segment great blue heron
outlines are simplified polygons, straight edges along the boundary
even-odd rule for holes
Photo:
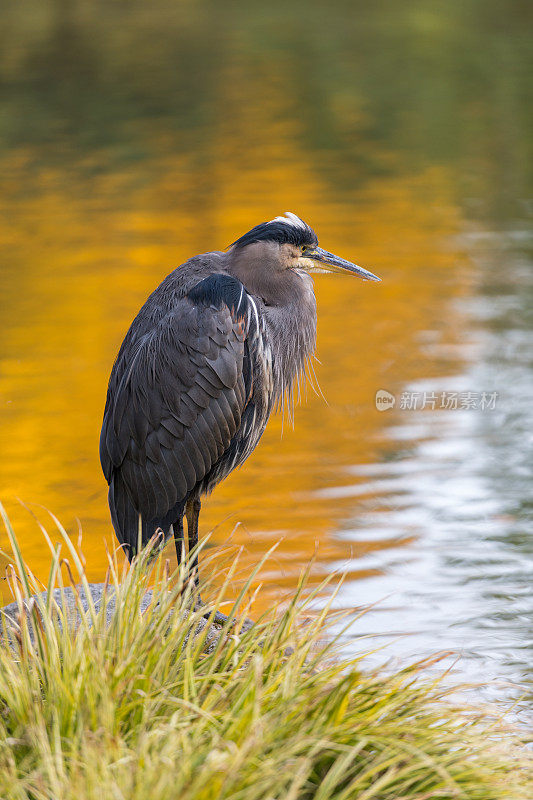
[[[147,300],[130,326],[111,371],[100,442],[102,470],[109,484],[109,502],[115,533],[130,558],[136,551],[140,532],[143,547],[160,528],[165,542],[173,535],[179,563],[183,546],[183,516],[187,518],[189,551],[197,546],[200,499],[250,455],[262,435],[273,408],[291,393],[293,383],[314,351],[316,338],[316,305],[311,272],[347,271],[367,280],[380,280],[375,275],[320,248],[315,232],[295,214],[290,213],[258,225],[235,241],[225,253],[217,251],[195,256],[169,274]],[[197,556],[190,565],[198,582]]]

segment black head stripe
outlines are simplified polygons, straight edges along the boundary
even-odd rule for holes
[[[318,239],[315,233],[311,227],[304,223],[301,225],[294,225],[289,221],[285,222],[278,220],[262,223],[256,226],[233,243],[232,246],[239,248],[244,247],[255,242],[264,241],[273,241],[282,244],[288,243],[298,246],[306,245],[315,246],[318,244]]]

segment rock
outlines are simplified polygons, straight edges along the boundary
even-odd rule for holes
[[[76,627],[81,620],[77,598],[78,592],[83,612],[87,613],[90,605],[83,585],[76,588],[53,589],[53,598],[58,607],[62,607],[64,603],[70,627]],[[109,625],[115,612],[116,600],[114,587],[103,583],[88,583],[91,598],[98,613],[103,606],[104,590],[107,595],[107,602],[105,606],[106,627]],[[1,609],[0,618],[0,637],[8,639],[13,646],[17,638],[16,633],[20,626],[19,605],[14,601]],[[31,639],[33,639],[32,615],[30,606],[35,605],[37,609],[45,607],[48,592],[44,591],[23,602],[24,607],[28,614],[28,621]],[[206,644],[206,652],[210,651],[218,640],[222,629],[213,623],[207,635]],[[140,608],[141,612],[145,611],[152,602],[153,594],[152,590],[148,590],[141,600]],[[205,628],[207,621],[202,618],[198,623],[197,634]]]

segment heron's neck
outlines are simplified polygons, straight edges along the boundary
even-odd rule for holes
[[[228,253],[227,271],[242,282],[248,292],[262,301],[261,312],[266,328],[269,347],[273,355],[273,402],[283,399],[291,400],[293,383],[297,376],[304,374],[306,362],[314,351],[316,340],[316,304],[311,275],[292,269],[280,269],[276,259],[276,250],[272,247],[273,259],[269,261],[269,248],[251,245],[244,252],[235,251]]]
[[[301,278],[292,269],[280,269],[275,257],[274,250],[271,259],[268,249],[264,246],[256,250],[253,244],[244,251],[235,250],[228,253],[227,271],[243,283],[247,291],[261,299],[266,306],[288,307],[297,302],[303,288]]]

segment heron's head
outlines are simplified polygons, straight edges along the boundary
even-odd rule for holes
[[[361,267],[319,247],[317,236],[313,229],[297,216],[289,211],[284,216],[280,216],[270,221],[257,225],[233,243],[231,250],[234,257],[242,266],[249,265],[251,269],[256,265],[264,269],[266,265],[278,272],[289,270],[301,270],[307,272],[343,272],[355,274],[364,280],[381,281],[377,276]]]

